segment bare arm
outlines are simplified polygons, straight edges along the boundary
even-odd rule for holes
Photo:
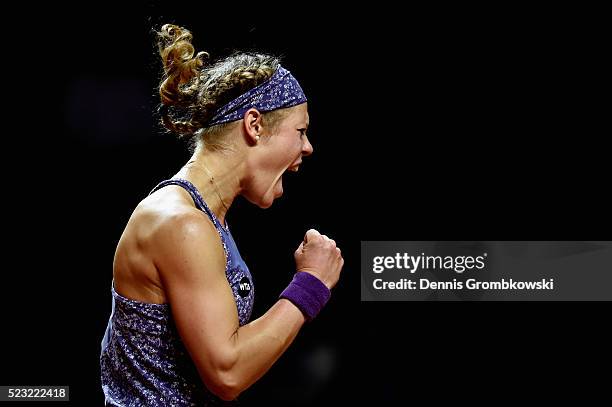
[[[154,239],[155,262],[159,268],[178,331],[204,382],[211,391],[224,400],[232,400],[261,377],[291,344],[306,319],[299,309],[289,301],[284,299],[279,300],[260,318],[240,327],[235,301],[225,275],[225,257],[218,233],[212,224],[200,214],[191,213],[173,217],[161,226]],[[303,248],[302,244],[296,253],[296,257]]]

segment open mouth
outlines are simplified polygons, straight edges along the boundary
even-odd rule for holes
[[[300,166],[302,162],[298,162],[298,163],[287,168],[283,174],[279,177],[275,185],[276,194],[277,198],[283,194],[283,184],[282,186],[283,178],[282,180],[283,176],[284,175],[288,172],[298,172],[299,166]]]
[[[301,163],[301,162],[298,163],[288,168],[287,171],[296,172],[297,172]]]

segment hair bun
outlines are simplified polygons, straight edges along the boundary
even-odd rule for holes
[[[192,35],[188,30],[173,24],[164,24],[158,34],[158,46],[160,55],[163,63],[165,78],[160,86],[160,94],[162,103],[169,105],[180,107],[190,104],[195,96],[194,92],[196,88],[199,73],[204,64],[204,59],[208,57],[207,52],[199,52],[194,56],[195,50],[191,43],[192,39]]]

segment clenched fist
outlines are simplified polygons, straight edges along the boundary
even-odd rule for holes
[[[323,235],[314,229],[310,229],[306,233],[303,241],[295,252],[296,267],[298,272],[307,272],[313,275],[323,282],[331,290],[336,284],[339,278],[340,272],[344,264],[340,249],[336,247],[336,242],[325,235]]]

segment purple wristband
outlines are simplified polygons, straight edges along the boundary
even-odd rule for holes
[[[291,282],[284,291],[280,294],[279,298],[284,298],[289,300],[300,309],[308,321],[312,320],[320,311],[330,298],[331,292],[318,278],[311,274],[306,272],[297,272],[294,276]]]

